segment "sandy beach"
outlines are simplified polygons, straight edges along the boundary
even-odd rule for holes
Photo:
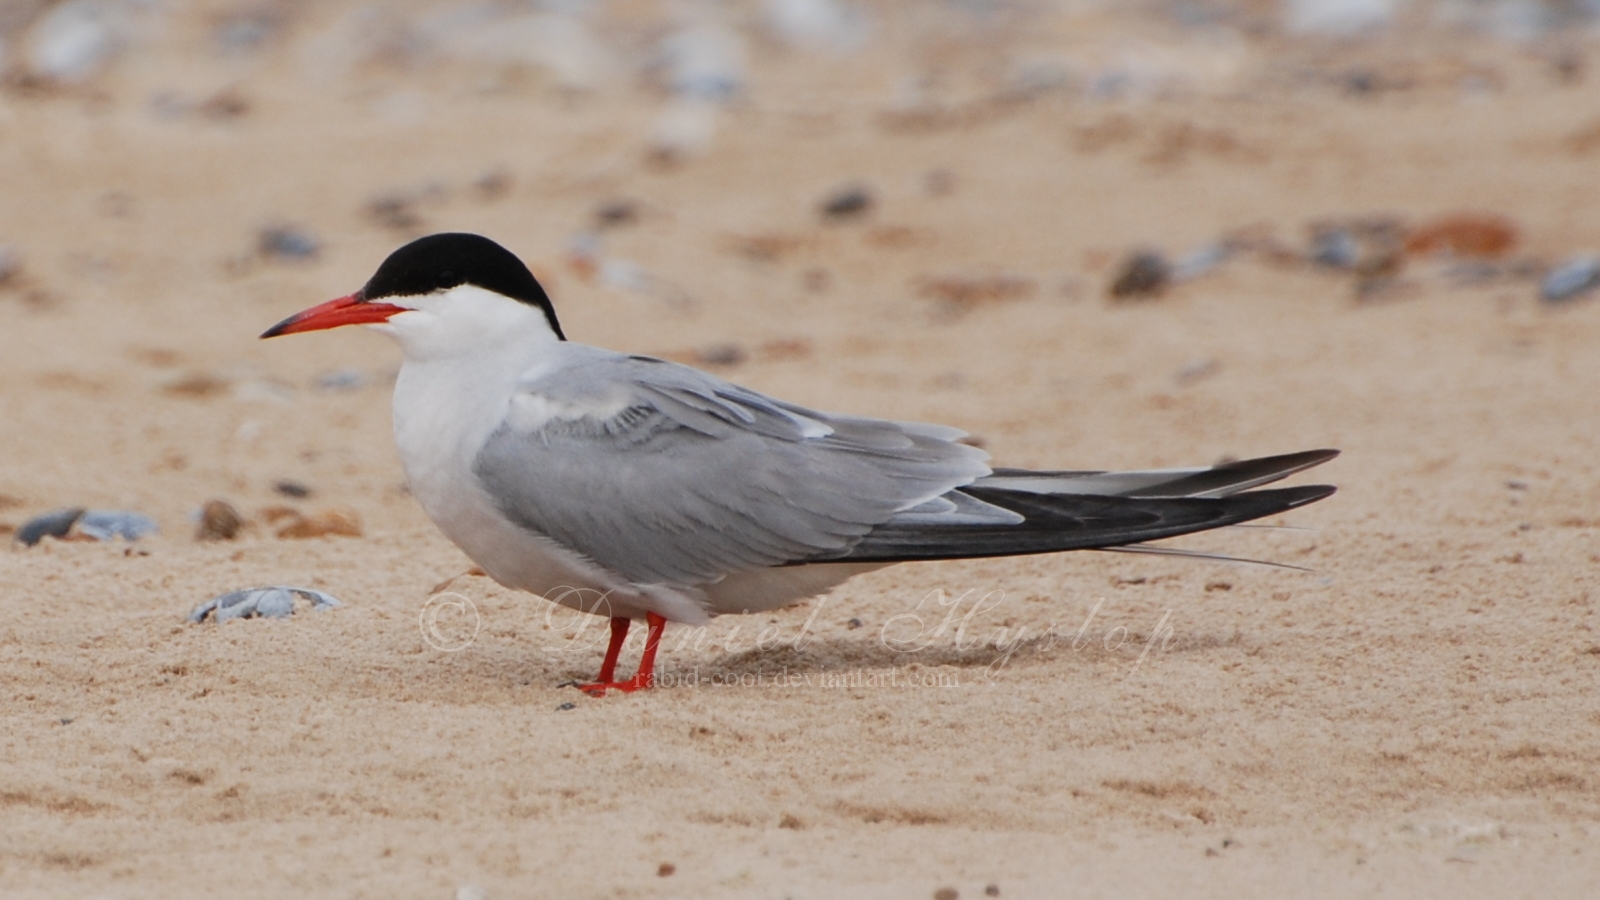
[[[821,38],[784,32],[761,4],[500,6],[450,20],[451,4],[140,4],[90,75],[42,74],[32,10],[0,18],[11,74],[0,96],[0,530],[0,897],[522,898],[1594,897],[1600,876],[1600,299],[1540,300],[1541,277],[1600,245],[1600,49],[1585,25],[1519,40],[1427,20],[1419,3],[1355,38],[1285,31],[1276,4],[1230,4],[1198,24],[1145,7],[867,3]],[[445,229],[491,235],[535,268],[573,340],[696,364],[743,385],[822,409],[958,425],[1005,466],[1102,469],[1176,466],[1334,446],[1343,456],[1291,483],[1336,483],[1336,496],[1263,524],[1190,536],[1171,545],[1299,568],[1099,552],[894,567],[853,580],[819,602],[667,633],[657,690],[593,700],[561,684],[596,673],[604,623],[473,576],[431,589],[472,566],[408,497],[389,427],[397,348],[357,329],[262,342],[256,335],[288,314],[358,288],[390,249]],[[190,624],[185,617],[209,597],[263,584],[327,591],[343,606],[279,619]],[[141,512],[161,527],[140,541],[11,540],[34,515],[67,507]],[[1121,267],[1143,249],[1170,263],[1159,291],[1111,297]],[[224,500],[247,521],[233,540],[196,540],[196,510]],[[359,536],[279,537],[285,521],[355,522]],[[1510,234],[1488,248],[1418,240],[1440,230]],[[1318,232],[1358,248],[1352,260],[1315,262]],[[718,70],[714,39],[671,41],[696,27],[740,42]]]

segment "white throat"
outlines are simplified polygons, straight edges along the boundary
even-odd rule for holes
[[[541,308],[471,284],[464,284],[447,291],[414,297],[385,297],[380,301],[408,308],[405,312],[395,314],[386,322],[371,327],[394,337],[400,344],[408,363],[507,355],[536,359],[540,350],[560,341]]]
[[[382,297],[382,301],[408,308],[375,328],[396,338],[405,356],[393,396],[395,440],[413,492],[431,516],[449,533],[447,523],[488,508],[471,473],[471,465],[486,440],[505,419],[522,373],[546,360],[563,346],[541,309],[479,287],[464,285],[448,291],[416,297]]]

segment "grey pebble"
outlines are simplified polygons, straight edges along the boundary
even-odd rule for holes
[[[480,198],[489,201],[496,200],[507,194],[513,186],[513,178],[510,173],[502,169],[495,169],[484,173],[473,181],[472,186]]]
[[[715,102],[727,101],[742,90],[747,79],[743,36],[729,27],[708,22],[700,25],[691,24],[678,29],[662,38],[649,65],[661,73],[668,88],[680,96]]]
[[[283,479],[275,482],[273,486],[274,491],[284,496],[300,499],[308,497],[312,494],[312,488],[302,483],[288,479]]]
[[[212,598],[194,609],[188,616],[188,621],[196,623],[201,622],[214,613],[216,621],[220,623],[229,619],[258,617],[284,618],[293,614],[296,596],[311,602],[314,610],[337,608],[342,605],[337,599],[325,593],[309,589],[285,586],[271,586],[238,590]]]
[[[359,369],[351,367],[344,367],[320,374],[315,380],[315,384],[318,389],[330,391],[349,391],[358,390],[366,386],[369,382],[368,376]]]
[[[870,210],[874,203],[873,195],[867,187],[860,185],[850,185],[837,190],[824,200],[821,206],[821,211],[825,218],[837,220],[856,217]]]
[[[1212,243],[1204,246],[1177,259],[1171,266],[1170,275],[1173,281],[1182,281],[1198,277],[1209,272],[1226,261],[1230,254],[1230,248],[1222,243]]]
[[[1148,250],[1136,251],[1123,262],[1109,290],[1110,296],[1117,300],[1128,300],[1156,296],[1163,292],[1172,280],[1172,267],[1160,253]]]
[[[279,29],[280,23],[266,11],[254,14],[235,13],[222,21],[213,29],[212,38],[220,50],[231,54],[239,54],[252,52],[264,46]]]
[[[697,351],[696,356],[699,362],[704,365],[715,366],[733,366],[743,363],[748,357],[746,351],[738,345],[733,343],[716,343]]]
[[[595,221],[598,228],[616,227],[631,224],[637,221],[639,215],[638,204],[634,201],[627,199],[615,199],[603,203],[595,210]]]
[[[27,546],[37,545],[44,537],[65,537],[73,526],[85,513],[84,508],[71,508],[48,512],[35,517],[23,524],[16,532],[15,540]]]
[[[257,248],[262,257],[299,261],[314,259],[318,255],[320,247],[318,240],[312,235],[302,230],[289,226],[273,226],[261,230],[258,235]]]
[[[1576,299],[1600,286],[1600,255],[1585,255],[1567,261],[1551,269],[1540,282],[1540,299],[1547,303],[1561,303]]]
[[[366,214],[382,225],[399,230],[413,229],[421,226],[422,220],[416,208],[421,197],[413,192],[392,192],[372,198],[365,206]]]
[[[21,270],[22,264],[20,253],[11,245],[0,245],[0,285],[7,283],[17,276]]]
[[[1175,381],[1180,385],[1188,385],[1206,379],[1221,371],[1221,362],[1215,358],[1206,358],[1189,363],[1183,367],[1175,374]]]
[[[1314,230],[1308,255],[1312,263],[1329,268],[1341,270],[1354,269],[1361,255],[1361,247],[1358,238],[1350,231],[1343,228],[1325,227]]]

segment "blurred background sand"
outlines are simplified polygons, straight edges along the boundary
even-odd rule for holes
[[[1595,5],[1581,2],[865,0],[317,3],[313,2],[0,2],[0,171],[0,531],[63,507],[138,511],[161,528],[138,542],[49,539],[0,554],[0,894],[9,897],[538,897],[1591,896],[1600,880],[1600,637],[1593,630],[1600,593],[1600,307],[1587,293],[1600,279],[1600,39]],[[592,701],[559,684],[596,671],[598,624],[471,577],[430,601],[430,588],[469,565],[407,498],[389,433],[388,393],[399,355],[383,338],[349,331],[263,343],[254,336],[289,313],[356,288],[401,241],[440,229],[484,232],[522,255],[544,279],[572,339],[691,362],[758,389],[823,408],[961,425],[1005,465],[1089,468],[1172,466],[1334,445],[1346,455],[1315,473],[1341,493],[1280,521],[1294,530],[1231,529],[1175,544],[1310,568],[1311,572],[1106,553],[903,567],[855,580],[821,603],[667,635],[661,691]],[[264,583],[313,587],[341,598],[341,610],[217,625],[183,620],[207,597]],[[218,499],[246,520],[232,540],[196,540],[196,511]]]

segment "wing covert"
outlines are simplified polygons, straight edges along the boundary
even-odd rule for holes
[[[634,582],[688,585],[711,583],[732,572],[841,556],[879,524],[989,473],[984,451],[948,440],[949,428],[820,413],[777,401],[695,370],[667,362],[594,351],[520,384],[519,399],[532,399],[541,416],[512,416],[488,439],[474,462],[474,471],[508,519],[555,540]]]

